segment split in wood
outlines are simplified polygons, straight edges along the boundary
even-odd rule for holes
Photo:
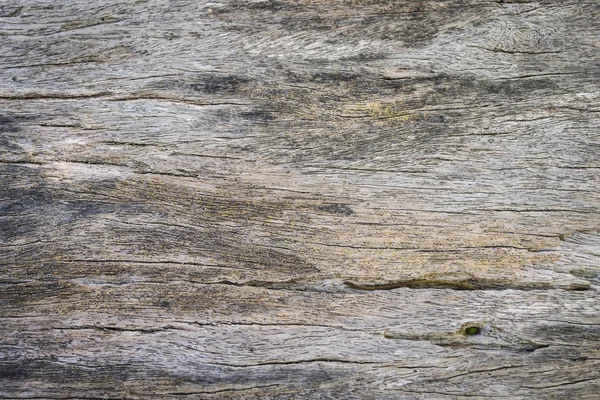
[[[462,325],[459,331],[443,333],[406,333],[387,331],[383,334],[385,338],[392,339],[423,341],[427,341],[439,346],[459,348],[471,348],[485,350],[492,350],[503,349],[518,352],[532,352],[540,348],[548,347],[548,345],[533,342],[527,339],[521,338],[492,325],[488,322],[477,322],[473,323],[469,322]]]

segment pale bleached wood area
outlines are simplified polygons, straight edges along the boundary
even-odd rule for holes
[[[0,0],[0,399],[600,399],[600,2],[596,0],[533,1],[267,0],[180,1]]]

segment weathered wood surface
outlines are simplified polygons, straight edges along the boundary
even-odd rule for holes
[[[600,393],[600,6],[599,1],[394,1],[390,0],[172,1],[54,1],[7,0],[0,5],[0,398],[180,398],[333,398],[398,399],[511,398],[599,399]],[[471,326],[479,327],[479,334],[464,333]]]

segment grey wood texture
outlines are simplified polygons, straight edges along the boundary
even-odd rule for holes
[[[0,9],[0,399],[194,399],[198,398],[349,399],[600,399],[600,3],[596,1],[491,1],[309,0],[139,1],[3,0]]]

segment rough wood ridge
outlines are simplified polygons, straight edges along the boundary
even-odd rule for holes
[[[600,399],[600,3],[596,0],[532,1],[410,0],[310,0],[134,1],[8,0],[0,2],[0,399],[463,399]]]

